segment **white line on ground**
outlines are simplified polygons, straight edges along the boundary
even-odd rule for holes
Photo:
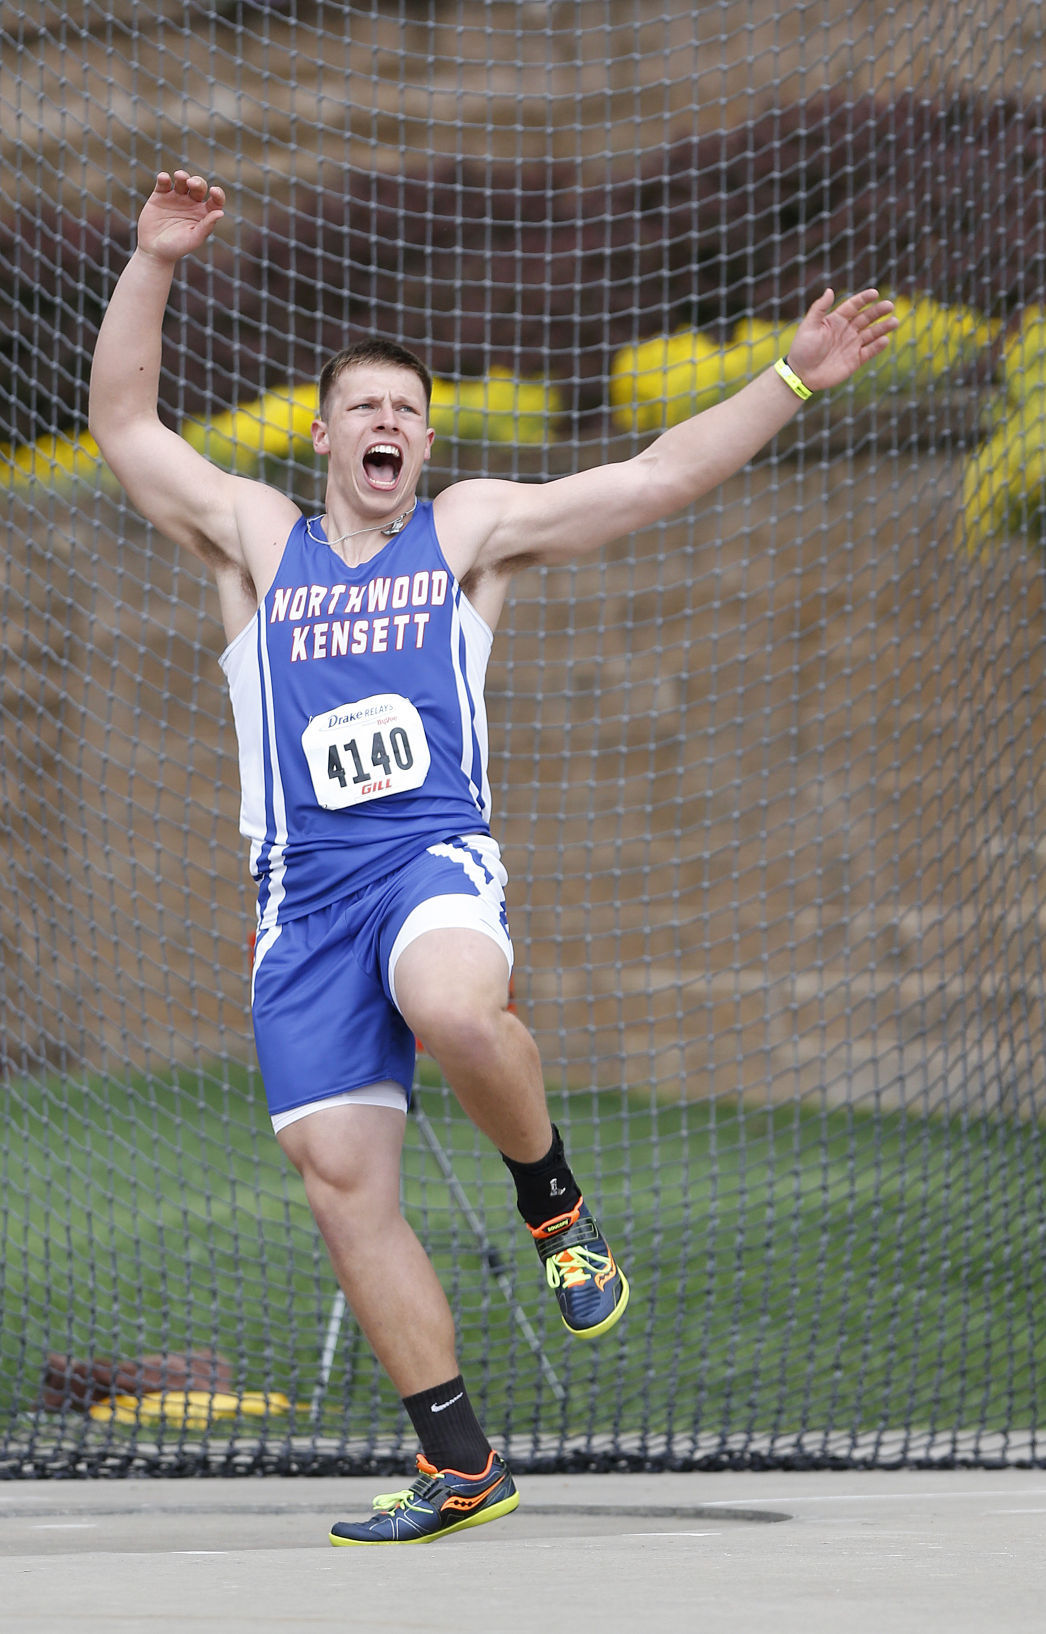
[[[833,1493],[825,1491],[814,1493],[793,1493],[775,1496],[748,1496],[725,1499],[707,1499],[702,1501],[702,1507],[713,1509],[719,1507],[736,1508],[740,1502],[747,1506],[772,1504],[777,1505],[805,1503],[888,1501],[910,1501],[916,1498],[939,1500],[971,1499],[989,1499],[1012,1496],[1008,1491],[961,1491],[925,1490],[914,1486],[910,1492],[866,1493]],[[1046,1489],[1031,1489],[1028,1496],[1046,1496]]]
[[[697,1538],[718,1536],[722,1534],[717,1531],[673,1531],[669,1532],[639,1532],[620,1535],[626,1538],[653,1537],[664,1538]]]
[[[40,1522],[32,1523],[31,1529],[40,1530],[57,1530],[92,1529],[98,1524],[94,1521],[72,1521],[70,1522]]]

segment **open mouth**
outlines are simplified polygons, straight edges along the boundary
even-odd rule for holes
[[[391,489],[395,487],[402,469],[403,457],[401,450],[392,444],[378,444],[366,449],[363,460],[364,470],[371,485],[378,488]]]

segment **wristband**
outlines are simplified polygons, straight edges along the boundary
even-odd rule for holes
[[[786,356],[777,360],[773,366],[776,371],[798,398],[804,401],[808,400],[812,395],[812,389],[807,386],[791,367]]]

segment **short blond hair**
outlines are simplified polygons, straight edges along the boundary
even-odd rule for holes
[[[359,365],[378,365],[402,368],[412,371],[421,383],[425,392],[426,409],[431,405],[432,378],[429,370],[417,355],[397,342],[376,336],[360,340],[343,349],[330,358],[324,366],[319,379],[319,418],[325,421],[331,394],[337,381],[346,370]]]

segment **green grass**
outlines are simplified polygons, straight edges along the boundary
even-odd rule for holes
[[[623,1324],[595,1346],[567,1338],[514,1210],[502,1165],[437,1089],[428,1087],[420,1101],[499,1252],[566,1400],[551,1389],[414,1121],[404,1168],[404,1205],[430,1249],[458,1313],[462,1360],[491,1435],[671,1436],[680,1449],[693,1437],[916,1429],[1025,1429],[1038,1421],[1046,1346],[1039,1314],[1044,1309],[1042,1136],[1036,1126],[706,1104],[661,1106],[651,1095],[555,1095],[552,1112],[632,1281],[632,1306]],[[212,1069],[132,1080],[10,1085],[4,1173],[0,1420],[17,1433],[35,1399],[46,1351],[121,1357],[215,1345],[232,1361],[239,1389],[284,1391],[296,1403],[310,1400],[334,1285],[298,1183],[272,1138],[256,1078],[226,1063]],[[403,1423],[397,1401],[347,1321],[321,1425],[324,1434],[387,1438]],[[301,1412],[275,1430],[310,1430]]]

